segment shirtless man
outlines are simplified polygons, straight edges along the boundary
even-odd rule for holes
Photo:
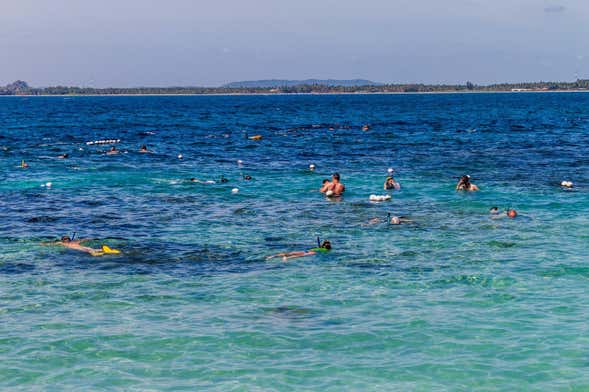
[[[332,191],[331,197],[332,196],[341,196],[345,191],[345,185],[340,182],[340,177],[339,173],[334,173],[332,176],[332,181],[327,190]]]
[[[476,185],[471,183],[470,180],[470,176],[468,175],[463,175],[460,179],[456,187],[456,190],[473,191],[477,191],[480,189]]]
[[[54,245],[63,246],[75,250],[85,252],[93,256],[101,256],[108,253],[120,253],[118,250],[112,249],[103,244],[102,249],[97,249],[81,245],[84,241],[85,242],[91,241],[88,239],[72,240],[69,236],[63,236],[60,241],[57,241],[49,244]]]

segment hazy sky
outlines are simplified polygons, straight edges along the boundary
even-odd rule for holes
[[[589,0],[583,0],[197,0],[0,0],[0,86],[20,78],[35,86],[61,85],[106,86],[167,86],[174,85],[215,86],[229,81],[276,78],[298,79],[309,78],[363,78],[385,82],[463,83],[467,80],[477,83],[508,81],[574,80],[577,73],[580,78],[589,78]]]

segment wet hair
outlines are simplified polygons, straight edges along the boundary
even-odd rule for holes
[[[250,180],[253,178],[249,175],[245,175],[243,178],[246,180]]]
[[[72,239],[68,236],[62,236],[61,239],[62,242],[70,242],[71,240]]]
[[[324,179],[322,182],[322,184],[325,184],[329,182],[329,180],[328,179]]]
[[[493,207],[491,207],[489,211],[491,213],[495,213],[499,212],[499,208],[495,206]]]
[[[331,245],[330,241],[328,240],[324,240],[321,245],[321,249],[322,248],[330,250],[332,248]]]
[[[145,145],[143,145],[139,148],[142,150],[147,150],[147,146]]]
[[[462,177],[461,175],[460,182],[466,184],[470,183],[470,176],[466,175],[463,175]]]
[[[340,178],[340,174],[336,172],[337,173],[335,173],[332,175],[333,179],[338,180],[339,182]]]

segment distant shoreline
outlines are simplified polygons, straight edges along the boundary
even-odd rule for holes
[[[5,97],[10,97],[14,98],[23,97],[60,97],[65,98],[72,97],[131,97],[135,96],[139,97],[160,96],[164,97],[169,96],[324,96],[347,95],[435,95],[464,94],[516,94],[539,93],[589,93],[588,89],[580,89],[578,90],[546,90],[512,91],[501,90],[489,91],[429,91],[407,92],[304,92],[298,93],[276,92],[271,93],[267,92],[231,93],[155,93],[151,94],[147,93],[101,94],[22,94],[0,95],[0,98]]]

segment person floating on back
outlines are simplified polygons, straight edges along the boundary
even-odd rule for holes
[[[332,248],[331,244],[329,240],[324,240],[318,248],[313,248],[306,251],[296,251],[284,253],[280,253],[266,257],[266,261],[278,257],[282,257],[282,261],[287,261],[290,259],[308,256],[314,255],[319,253],[326,252],[330,251]]]
[[[480,189],[476,185],[470,182],[470,176],[468,175],[463,175],[460,179],[456,187],[456,190],[465,191],[477,191]]]

